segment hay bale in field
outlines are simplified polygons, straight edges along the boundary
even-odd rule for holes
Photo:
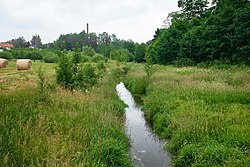
[[[8,60],[0,58],[0,68],[6,68],[8,64]]]
[[[31,70],[32,62],[30,59],[18,59],[16,62],[16,66],[17,70]]]

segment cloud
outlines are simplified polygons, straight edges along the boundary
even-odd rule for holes
[[[29,41],[33,35],[38,33],[41,37],[43,42],[51,42],[57,39],[61,33],[62,34],[80,32],[86,28],[86,24],[90,23],[90,31],[98,33],[107,32],[111,34],[115,34],[120,38],[127,39],[131,39],[137,42],[145,42],[149,40],[153,37],[154,31],[162,25],[163,20],[167,17],[168,13],[178,10],[177,5],[177,0],[109,0],[48,0],[5,0],[0,2],[0,41],[4,41],[22,36],[24,36]]]

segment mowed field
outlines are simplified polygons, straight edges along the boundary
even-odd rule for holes
[[[44,63],[39,61],[35,62],[33,62],[32,66],[32,70],[28,70],[18,71],[16,68],[16,63],[13,61],[9,61],[9,63],[7,67],[5,68],[0,68],[0,91],[2,92],[6,92],[11,90],[14,91],[18,89],[26,88],[36,86],[37,74],[39,70],[40,66],[41,67],[43,71],[49,79],[49,82],[53,81],[54,83],[55,79],[55,69],[56,65],[52,63]]]
[[[130,90],[136,95],[141,96],[144,104],[145,117],[153,127],[154,131],[168,141],[166,148],[173,156],[172,166],[249,166],[250,162],[250,71],[249,67],[232,67],[225,69],[212,68],[206,69],[198,68],[194,67],[180,68],[169,66],[155,66],[156,70],[152,77],[148,80],[142,65],[135,64],[129,72],[125,83]]]
[[[17,71],[15,67],[15,62],[10,62],[8,67],[0,70],[0,166],[131,166],[130,157],[128,151],[129,145],[129,141],[124,129],[124,110],[125,106],[119,99],[116,94],[115,86],[117,82],[112,75],[115,67],[115,63],[107,64],[107,72],[99,79],[98,84],[94,86],[91,92],[75,91],[71,92],[63,89],[56,85],[55,76],[55,64],[47,64],[40,62],[33,62],[32,71]],[[38,73],[40,66],[45,80],[43,81],[38,77]],[[44,85],[41,87],[41,81]]]

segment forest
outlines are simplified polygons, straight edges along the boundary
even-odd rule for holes
[[[225,0],[214,1],[210,5],[207,0],[192,1],[186,0],[178,0],[178,5],[181,9],[181,11],[170,13],[166,22],[166,28],[160,29],[157,30],[153,40],[148,50],[149,54],[153,56],[156,63],[165,64],[176,64],[181,66],[202,64],[204,65],[216,63],[233,64],[242,64],[249,65],[250,61],[249,53],[250,51],[250,43],[249,41],[250,33],[249,29],[250,25],[250,5],[249,1],[243,0],[233,0],[235,1]]]

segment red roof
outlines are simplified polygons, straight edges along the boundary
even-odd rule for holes
[[[12,44],[3,42],[1,44],[0,42],[0,47],[5,48],[14,48],[14,46]]]

